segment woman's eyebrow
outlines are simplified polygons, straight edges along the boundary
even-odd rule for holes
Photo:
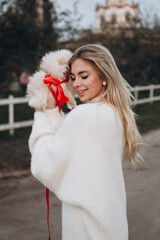
[[[77,74],[88,73],[88,71],[87,71],[81,71]]]
[[[79,74],[78,75],[85,73],[90,73],[87,71],[81,71],[77,73]],[[74,73],[70,73],[72,75],[76,75]]]

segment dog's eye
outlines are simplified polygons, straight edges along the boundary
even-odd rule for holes
[[[75,81],[75,78],[74,77],[70,75],[69,78],[69,80],[74,81]]]

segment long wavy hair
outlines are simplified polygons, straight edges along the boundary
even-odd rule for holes
[[[97,71],[99,75],[103,80],[107,80],[107,87],[105,92],[103,101],[106,103],[111,105],[118,110],[123,124],[123,140],[124,158],[130,161],[134,169],[137,169],[139,164],[143,163],[143,159],[139,151],[139,147],[141,140],[141,136],[137,128],[135,119],[137,116],[132,110],[133,105],[131,100],[134,100],[134,96],[131,94],[132,88],[129,84],[123,77],[118,69],[118,68],[112,55],[108,49],[103,46],[96,44],[89,44],[81,47],[77,49],[72,57],[69,62],[70,69],[73,62],[77,59],[82,59],[90,62]]]

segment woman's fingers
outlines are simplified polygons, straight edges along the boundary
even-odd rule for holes
[[[55,99],[52,94],[49,94],[47,101],[47,109],[53,109],[57,107],[57,103],[56,103]]]

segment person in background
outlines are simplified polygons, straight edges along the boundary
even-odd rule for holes
[[[29,74],[28,74],[24,72],[22,72],[19,78],[19,81],[21,86],[22,94],[25,95],[26,93],[27,85],[29,81]]]

